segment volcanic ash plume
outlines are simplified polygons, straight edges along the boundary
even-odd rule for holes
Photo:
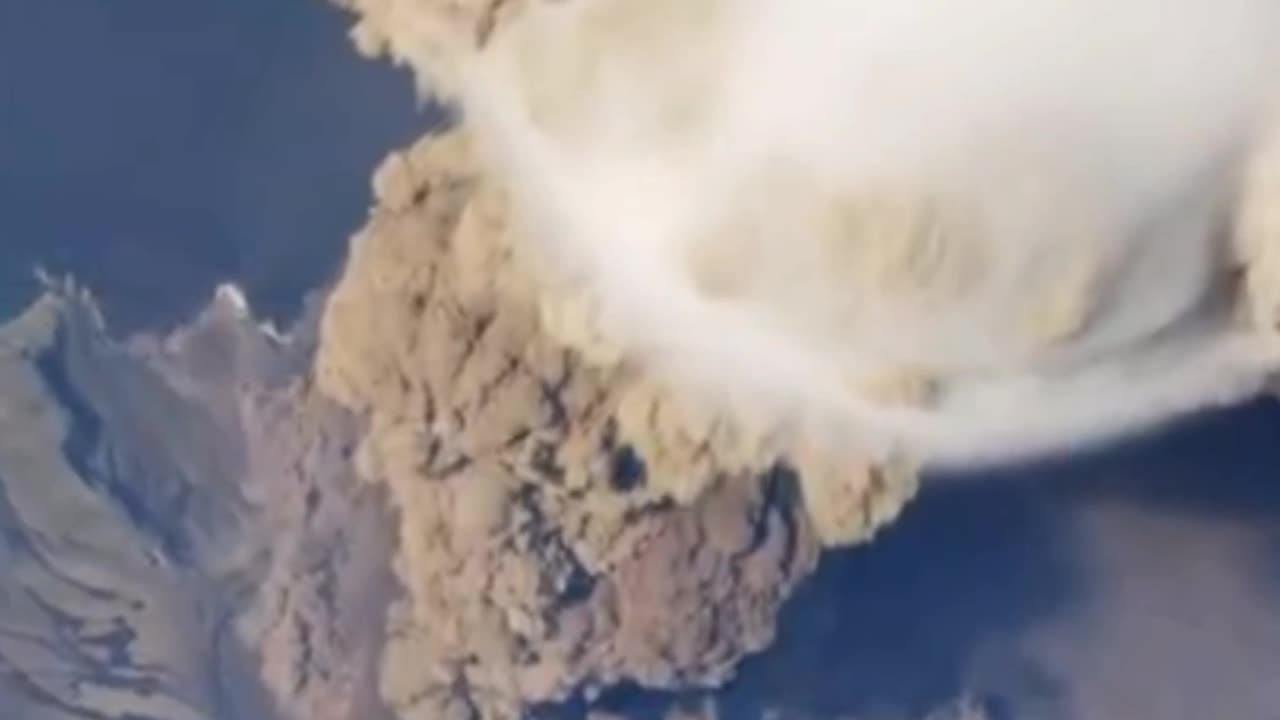
[[[595,330],[648,368],[713,402],[750,403],[759,414],[883,456],[900,452],[945,463],[1004,459],[1102,440],[1182,412],[1254,393],[1277,359],[1256,322],[1244,319],[1235,296],[1241,262],[1263,252],[1232,235],[1243,175],[1280,90],[1280,4],[1270,0],[863,0],[595,0],[531,5],[461,66],[458,78],[466,119],[510,193],[533,254],[561,287],[589,299]]]

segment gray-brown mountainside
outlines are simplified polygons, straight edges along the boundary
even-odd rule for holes
[[[345,412],[310,395],[295,379],[311,355],[304,332],[284,342],[254,325],[234,292],[223,292],[200,318],[171,336],[118,343],[105,336],[94,301],[74,287],[58,285],[19,317],[0,328],[0,690],[0,717],[17,720],[153,718],[173,719],[378,718],[382,705],[370,691],[391,579],[387,563],[390,541],[380,499],[353,481],[348,456],[358,428]]]

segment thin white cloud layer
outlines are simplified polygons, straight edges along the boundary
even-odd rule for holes
[[[541,4],[505,30],[467,71],[463,104],[513,195],[538,250],[593,299],[602,331],[645,363],[714,398],[753,403],[772,417],[796,419],[879,453],[899,449],[945,462],[1000,459],[1104,439],[1176,413],[1249,395],[1276,359],[1231,317],[1229,220],[1240,170],[1280,89],[1280,3],[1269,0],[623,0]]]

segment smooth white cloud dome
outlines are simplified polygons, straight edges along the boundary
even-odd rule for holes
[[[913,0],[598,0],[540,6],[499,36],[468,73],[468,118],[507,179],[536,246],[597,301],[602,325],[615,341],[674,379],[722,398],[749,399],[781,417],[803,417],[880,453],[895,447],[942,460],[1000,459],[1105,438],[1179,412],[1251,394],[1276,358],[1234,323],[1220,287],[1231,271],[1227,226],[1242,161],[1280,90],[1279,4],[1269,0]]]

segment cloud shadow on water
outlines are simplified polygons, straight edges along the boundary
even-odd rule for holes
[[[759,717],[769,707],[784,709],[786,718],[915,718],[966,693],[981,700],[994,718],[1083,718],[1066,700],[1063,685],[1075,680],[1047,670],[1019,652],[1028,637],[1082,612],[1087,601],[1107,609],[1114,579],[1085,562],[1085,541],[1107,552],[1135,542],[1130,530],[1081,522],[1105,506],[1119,505],[1161,523],[1187,520],[1185,534],[1194,543],[1202,532],[1209,542],[1222,534],[1256,537],[1267,567],[1251,564],[1246,550],[1231,557],[1230,574],[1269,576],[1276,608],[1280,603],[1280,401],[1262,400],[1240,407],[1203,415],[1116,447],[1057,461],[932,479],[932,487],[872,544],[826,555],[820,571],[784,610],[777,645],[747,663],[725,695],[722,716],[734,720]]]
[[[1210,413],[1179,423],[1165,432],[1132,442],[1103,454],[1055,470],[1057,483],[1075,485],[1074,492],[1081,497],[1122,499],[1149,507],[1154,511],[1210,516],[1242,522],[1280,519],[1280,399],[1266,398],[1223,411]]]
[[[1054,516],[1049,500],[1029,485],[986,484],[937,488],[926,493],[871,544],[826,555],[819,572],[787,606],[780,621],[780,639],[766,654],[745,663],[737,680],[726,692],[725,709],[729,718],[760,717],[760,710],[773,706],[787,709],[788,717],[835,718],[848,715],[875,717],[877,713],[917,717],[969,690],[983,670],[983,644],[993,635],[1016,634],[1069,604],[1079,579],[1070,555],[1071,527]],[[1009,693],[1053,696],[1054,689],[1029,663],[995,668]]]

